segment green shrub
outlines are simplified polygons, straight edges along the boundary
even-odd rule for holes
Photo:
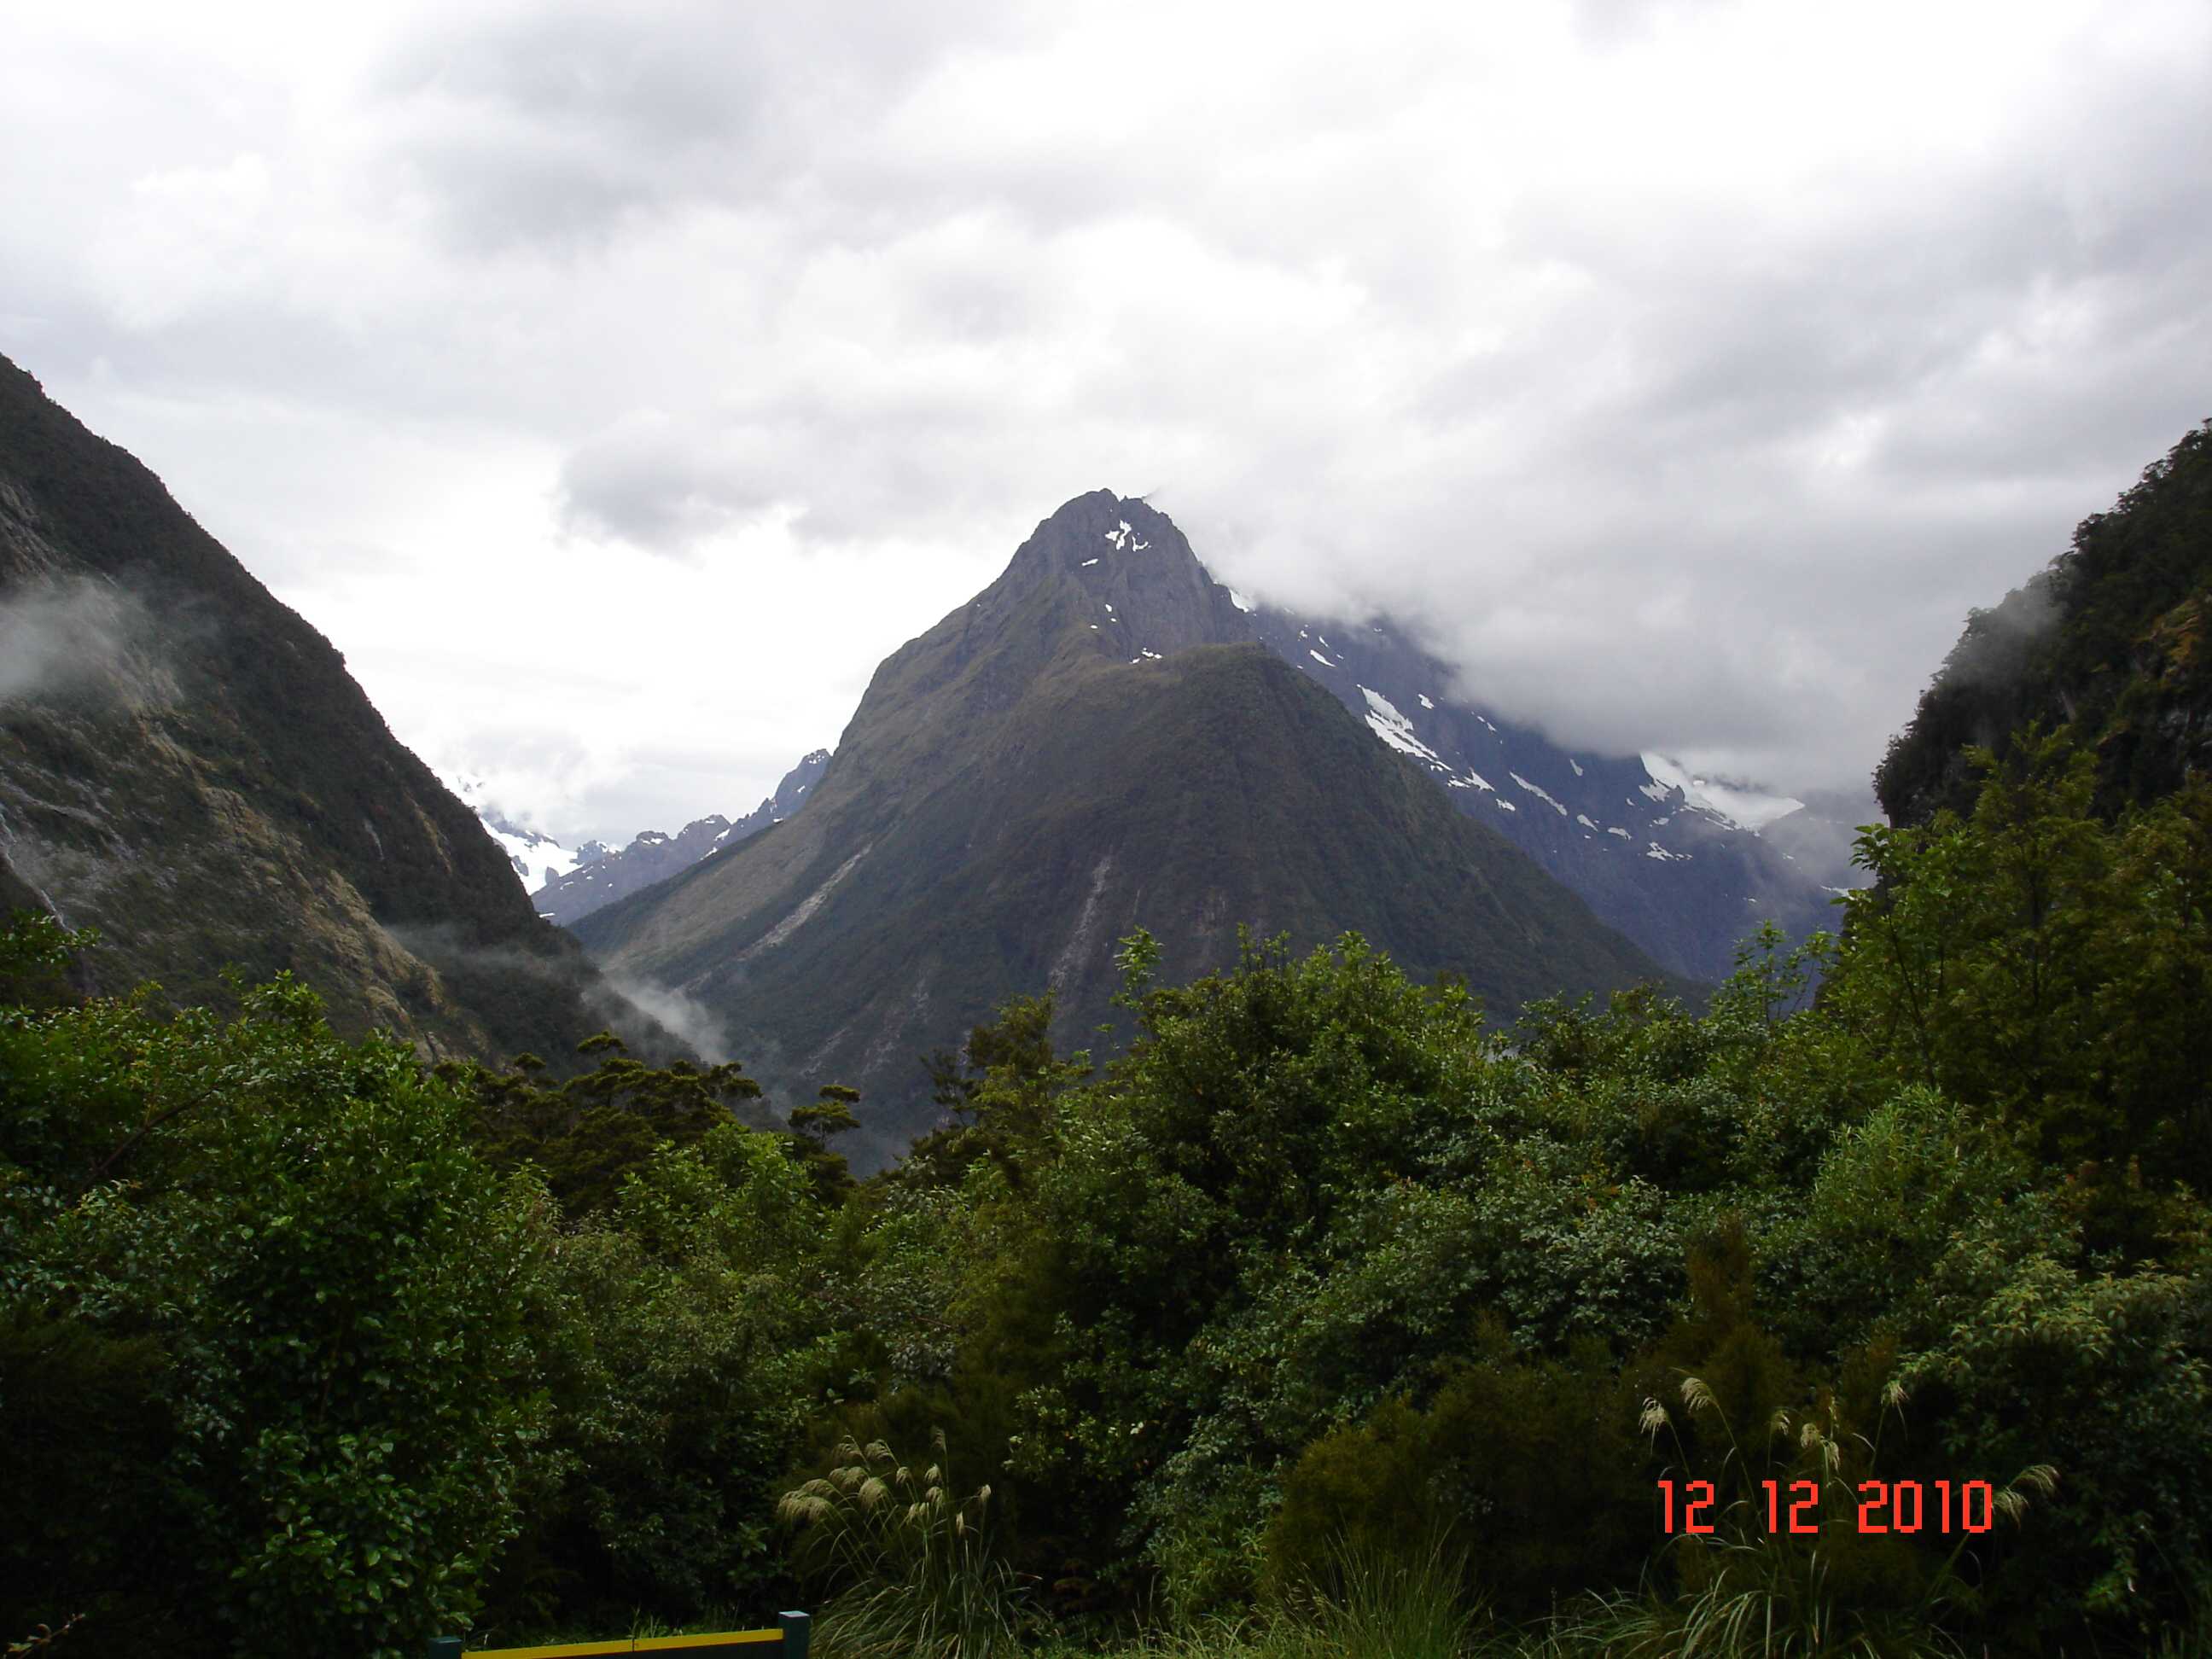
[[[42,1516],[10,1533],[7,1606],[73,1589],[91,1564],[106,1562],[111,1620],[91,1620],[70,1641],[89,1652],[120,1640],[125,1607],[158,1602],[173,1610],[179,1641],[198,1631],[319,1651],[394,1656],[473,1613],[488,1562],[514,1529],[518,1491],[540,1422],[516,1296],[542,1243],[531,1186],[492,1179],[464,1142],[462,1102],[392,1043],[337,1040],[312,993],[284,978],[246,994],[242,1018],[225,1025],[202,1013],[160,1020],[145,999],[0,1015],[0,1091],[13,1166],[0,1172],[0,1328],[6,1330],[0,1444],[71,1432],[94,1399],[115,1407]]]
[[[1337,1603],[1352,1592],[1337,1576],[1349,1562],[1372,1579],[1417,1589],[1446,1561],[1458,1565],[1469,1589],[1506,1614],[1528,1614],[1593,1585],[1632,1580],[1642,1558],[1650,1499],[1621,1383],[1601,1346],[1586,1344],[1567,1362],[1515,1358],[1493,1335],[1489,1356],[1455,1370],[1425,1410],[1398,1399],[1384,1402],[1364,1423],[1325,1435],[1305,1450],[1285,1478],[1283,1505],[1265,1535],[1266,1585],[1281,1599],[1310,1593]]]

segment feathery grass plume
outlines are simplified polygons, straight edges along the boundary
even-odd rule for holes
[[[1711,1389],[1705,1381],[1693,1376],[1685,1375],[1681,1384],[1680,1390],[1685,1407],[1694,1416],[1709,1409],[1726,1421]]]
[[[2021,1523],[2031,1505],[2027,1493],[2030,1489],[2039,1497],[2048,1498],[2055,1492],[2059,1477],[2056,1467],[2049,1464],[2033,1464],[2023,1469],[1995,1497],[1995,1510],[2016,1525]]]
[[[944,1467],[945,1437],[938,1431],[931,1437],[939,1458],[921,1477],[881,1439],[862,1447],[849,1437],[839,1441],[836,1454],[851,1461],[784,1495],[777,1508],[779,1520],[801,1529],[799,1559],[832,1589],[817,1632],[822,1659],[986,1659],[1018,1654],[1030,1621],[1023,1585],[993,1552],[986,1522],[992,1492],[987,1483],[965,1499],[955,1499]]]
[[[1617,1656],[1619,1659],[1675,1659],[1675,1656],[1852,1655],[1863,1659],[1955,1659],[1966,1650],[1944,1626],[1948,1615],[1970,1598],[1957,1570],[1959,1551],[1923,1577],[1891,1580],[1892,1588],[1869,1600],[1869,1563],[1855,1529],[1838,1520],[1853,1513],[1879,1457],[1881,1423],[1872,1438],[1855,1430],[1834,1390],[1822,1389],[1803,1407],[1767,1410],[1764,1449],[1738,1443],[1716,1389],[1700,1376],[1684,1375],[1680,1395],[1689,1417],[1717,1419],[1725,1438],[1712,1479],[1724,1499],[1711,1515],[1713,1534],[1675,1534],[1660,1558],[1678,1568],[1680,1583],[1671,1590],[1650,1578],[1634,1594],[1593,1594],[1558,1613],[1542,1629],[1522,1633],[1538,1653]],[[1763,1455],[1766,1476],[1787,1486],[1806,1480],[1818,1486],[1825,1523],[1809,1535],[1768,1530],[1753,1455]],[[2022,1474],[1996,1501],[1999,1511],[2016,1519],[2029,1493],[2047,1494],[2054,1474],[2039,1466]],[[1674,1425],[1663,1405],[1646,1397],[1638,1426],[1653,1438]],[[1906,1395],[1893,1382],[1878,1395],[1880,1411],[1901,1417]]]

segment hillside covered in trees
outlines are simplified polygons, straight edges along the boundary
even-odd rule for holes
[[[1968,745],[2002,746],[2032,726],[2067,729],[2097,755],[2100,801],[2108,810],[2161,796],[2212,767],[2212,653],[2205,637],[2212,615],[2212,420],[2191,431],[2107,512],[2084,520],[2067,551],[1990,610],[1977,611],[1875,774],[1876,789],[1893,823],[1924,823],[1939,808],[1970,805],[1973,787],[1966,757]]]

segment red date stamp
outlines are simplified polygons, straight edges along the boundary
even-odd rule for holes
[[[1886,1481],[1869,1480],[1857,1485],[1856,1530],[1862,1534],[1988,1533],[1993,1527],[1996,1507],[1996,1491],[1990,1481]],[[1820,1531],[1821,1488],[1810,1479],[1787,1483],[1762,1480],[1765,1528],[1769,1534],[1814,1534]],[[1717,1495],[1711,1481],[1677,1481],[1658,1480],[1663,1533],[1713,1534]]]

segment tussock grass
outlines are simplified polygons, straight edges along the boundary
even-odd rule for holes
[[[784,1498],[781,1511],[846,1572],[847,1587],[825,1610],[818,1634],[824,1659],[1983,1659],[1943,1627],[1958,1586],[1947,1563],[1917,1607],[1855,1607],[1832,1583],[1832,1553],[1817,1536],[1770,1535],[1742,1498],[1720,1512],[1713,1535],[1678,1534],[1667,1547],[1680,1555],[1678,1589],[1587,1595],[1527,1626],[1501,1626],[1468,1592],[1467,1561],[1440,1544],[1395,1557],[1339,1544],[1318,1577],[1263,1613],[1212,1615],[1152,1630],[1124,1644],[1082,1646],[1036,1627],[1012,1576],[983,1548],[981,1522],[989,1488],[956,1503],[939,1465],[915,1473],[879,1441],[864,1449],[848,1440],[839,1447],[848,1463]],[[1765,1429],[1848,1492],[1854,1440],[1871,1454],[1873,1443],[1850,1433],[1831,1408],[1797,1419],[1779,1412]],[[2030,1467],[1996,1495],[1995,1514],[2015,1523],[2056,1486],[2055,1470]],[[2212,1626],[2200,1618],[2188,1632],[2166,1632],[2148,1659],[2212,1659]],[[1698,1377],[1683,1379],[1681,1404],[1692,1415],[1721,1414],[1714,1392]],[[1641,1427],[1655,1436],[1673,1426],[1668,1408],[1647,1400]],[[1892,1391],[1883,1407],[1901,1407],[1902,1393]]]
[[[1915,1606],[1867,1608],[1850,1605],[1832,1582],[1835,1553],[1826,1538],[1771,1534],[1758,1520],[1748,1496],[1726,1505],[1711,1535],[1676,1534],[1665,1547],[1677,1555],[1683,1589],[1676,1595],[1595,1595],[1556,1619],[1549,1633],[1560,1652],[1601,1654],[1611,1659],[1739,1659],[1834,1655],[1847,1659],[1965,1659],[1967,1650],[1943,1626],[1943,1616],[1965,1591],[1954,1571],[1966,1536],[1929,1580]],[[1836,1510],[1850,1512],[1858,1476],[1871,1466],[1880,1442],[1851,1431],[1832,1400],[1799,1419],[1778,1410],[1766,1425],[1766,1440],[1795,1449],[1800,1468],[1815,1476]],[[2027,1468],[1995,1497],[1995,1515],[2016,1524],[2027,1515],[2032,1498],[2047,1498],[2055,1488],[2057,1473],[2045,1464]],[[1692,1417],[1711,1417],[1727,1434],[1726,1464],[1744,1467],[1745,1455],[1711,1387],[1697,1376],[1685,1376],[1680,1386],[1681,1406]],[[1638,1427],[1654,1438],[1674,1427],[1670,1413],[1658,1400],[1646,1399]],[[1906,1395],[1893,1382],[1881,1398],[1884,1414],[1901,1412]]]
[[[1462,1588],[1465,1582],[1464,1563],[1435,1543],[1409,1562],[1340,1552],[1333,1565],[1331,1589],[1311,1599],[1307,1621],[1323,1654],[1402,1656],[1402,1659],[1453,1659],[1469,1651],[1479,1631],[1489,1623],[1483,1607],[1467,1604]]]
[[[956,1498],[945,1465],[945,1437],[938,1431],[931,1436],[935,1461],[921,1469],[901,1460],[883,1440],[862,1446],[848,1436],[836,1449],[844,1463],[781,1498],[778,1519],[802,1529],[800,1553],[836,1590],[818,1620],[815,1639],[823,1659],[995,1659],[1020,1653],[1028,1620],[1023,1585],[990,1548],[986,1525],[992,1488],[985,1484],[964,1498]]]

